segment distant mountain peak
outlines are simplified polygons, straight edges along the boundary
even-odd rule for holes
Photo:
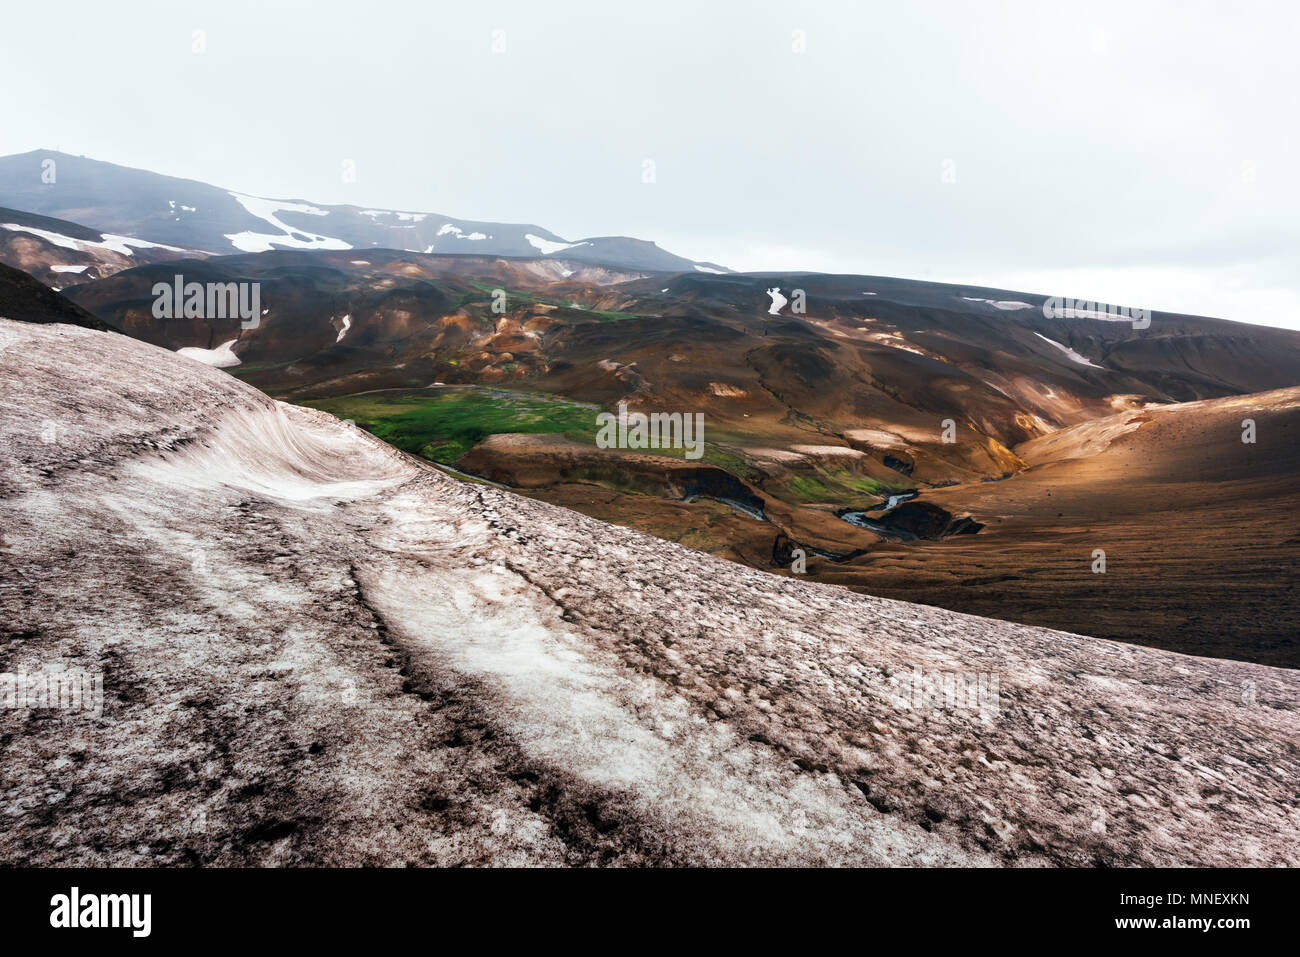
[[[570,241],[538,225],[465,220],[431,212],[316,203],[305,199],[273,199],[58,151],[40,150],[0,157],[0,205],[82,224],[128,237],[218,254],[289,249],[338,250],[388,248],[414,252],[492,255],[537,258],[558,257],[598,265],[651,272],[730,271],[713,263],[699,263],[666,251],[651,241],[622,236],[591,237]]]

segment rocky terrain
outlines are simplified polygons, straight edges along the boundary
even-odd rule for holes
[[[96,713],[0,708],[0,860],[7,864],[827,864],[1294,865],[1300,862],[1300,812],[1297,808],[1300,674],[1264,665],[1200,658],[952,612],[775,576],[487,485],[464,483],[323,412],[282,404],[217,369],[119,334],[0,320],[0,671],[25,674],[56,669],[102,675],[103,705]]]
[[[1239,419],[1207,419],[1201,401],[1270,394],[1300,384],[1300,333],[1155,311],[1144,325],[1093,310],[1061,317],[1045,315],[1042,294],[865,276],[642,273],[567,260],[411,253],[286,250],[141,265],[67,290],[68,298],[131,336],[210,361],[274,397],[332,412],[416,455],[548,501],[762,569],[790,575],[801,552],[812,580],[1001,618],[1093,633],[1180,651],[1297,667],[1300,605],[1293,588],[1297,541],[1293,413],[1264,399],[1258,442],[1243,446]],[[701,414],[705,441],[699,461],[684,460],[682,449],[603,449],[596,444],[596,416],[623,403],[632,411]],[[255,329],[235,318],[158,319],[151,290],[179,272],[190,282],[259,284],[263,314]],[[1052,438],[1183,407],[1180,429],[1130,428],[1118,443],[1085,443],[1070,465],[1051,465]],[[787,304],[772,315],[770,288],[786,289]],[[1106,574],[1091,569],[1096,548],[1109,554]]]

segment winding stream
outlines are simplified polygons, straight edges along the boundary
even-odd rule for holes
[[[717,496],[694,495],[682,500],[688,504],[703,498],[713,500],[721,503],[751,518],[764,522],[768,521],[763,511],[732,498]]]
[[[916,497],[917,491],[909,491],[888,496],[887,502],[882,512],[882,515],[891,510],[902,502]]]
[[[915,538],[911,533],[889,528],[879,523],[879,519],[903,502],[916,497],[917,491],[909,491],[888,496],[887,501],[880,513],[873,518],[868,518],[868,512],[875,512],[877,509],[840,512],[837,517],[851,524],[893,538],[904,540],[911,540]]]

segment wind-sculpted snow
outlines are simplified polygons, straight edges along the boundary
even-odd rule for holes
[[[459,483],[326,414],[278,404],[215,368],[127,338],[60,325],[0,324],[0,517],[3,521],[0,671],[15,674],[60,669],[103,676],[101,710],[0,708],[0,860],[6,863],[425,864],[1294,864],[1300,861],[1295,672],[1254,665],[1188,657],[868,597],[775,577],[487,486]],[[980,698],[916,699],[916,677],[968,679]]]

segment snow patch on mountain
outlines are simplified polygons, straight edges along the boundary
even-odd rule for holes
[[[210,366],[220,368],[231,367],[241,364],[241,360],[235,354],[232,347],[238,340],[232,339],[213,349],[206,349],[198,347],[184,347],[176,350],[177,354],[190,358]]]
[[[392,216],[403,222],[418,223],[423,221],[429,215],[426,213],[415,213],[385,210],[362,210],[360,214],[374,218],[385,216]]]
[[[229,191],[230,195],[240,203],[248,213],[264,221],[280,232],[273,234],[245,231],[225,235],[237,249],[247,252],[267,252],[278,246],[299,249],[347,250],[353,248],[350,244],[331,237],[315,234],[283,223],[276,215],[282,212],[292,212],[325,217],[330,212],[307,204],[281,200],[269,200]]]
[[[84,252],[94,248],[105,249],[128,256],[134,254],[131,247],[142,248],[156,248],[183,253],[181,248],[124,236],[106,233],[101,235],[101,241],[76,239],[59,233],[14,223],[0,224],[0,229],[29,233],[44,239],[54,245],[76,251]]]
[[[529,243],[545,255],[549,255],[586,244],[587,243],[570,243],[558,242],[547,240],[530,233],[524,235]]]
[[[1009,301],[1003,300],[997,301],[985,298],[962,296],[962,300],[973,302],[979,302],[987,304],[1004,311],[1016,311],[1034,308],[1032,304],[1019,301]]]
[[[1106,368],[1096,364],[1091,361],[1070,347],[1061,343],[1055,341],[1039,333],[1034,334],[1063,352],[1073,361],[1078,364],[1098,369]]]

